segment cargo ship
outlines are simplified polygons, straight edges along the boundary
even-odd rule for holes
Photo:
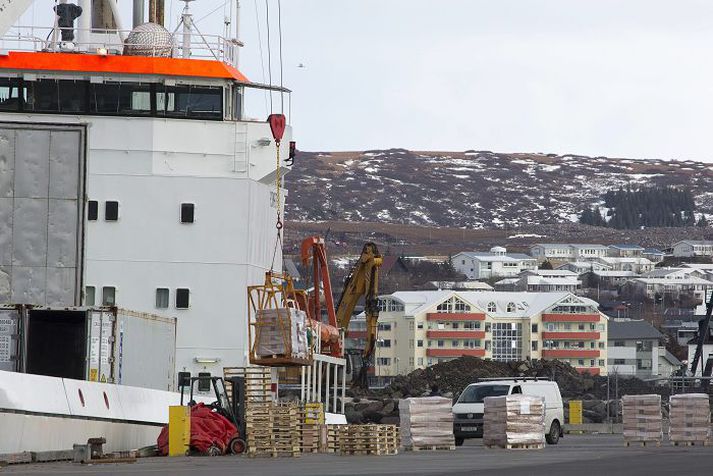
[[[198,32],[187,0],[174,33],[163,27],[163,3],[151,0],[147,20],[145,0],[134,0],[132,29],[125,29],[115,2],[104,0],[61,1],[46,15],[54,22],[44,26],[16,24],[34,0],[6,0],[0,20],[0,243],[0,428],[0,453],[38,449],[66,449],[98,432],[108,434],[108,449],[128,449],[155,442],[156,426],[166,422],[168,402],[177,403],[176,373],[222,375],[223,366],[246,366],[249,352],[246,286],[263,280],[266,270],[280,270],[282,261],[276,225],[284,198],[282,179],[289,170],[294,149],[289,122],[278,141],[265,117],[253,118],[246,109],[245,98],[250,92],[291,93],[281,86],[251,82],[238,68],[240,40],[232,38]],[[239,3],[234,2],[228,23],[238,24]]]

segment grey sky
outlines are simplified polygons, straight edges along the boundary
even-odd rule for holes
[[[427,150],[483,149],[498,151],[571,153],[639,158],[690,159],[713,161],[711,125],[713,106],[713,2],[705,0],[487,0],[282,0],[285,84],[294,90],[291,117],[299,147],[304,150],[353,150],[393,147]],[[243,72],[253,80],[262,81],[255,11],[258,6],[264,55],[266,51],[264,0],[242,0]],[[197,18],[223,4],[216,0],[198,0],[192,3]],[[223,16],[220,10],[198,24],[205,30],[218,28]],[[277,40],[272,36],[273,82],[277,79]],[[255,116],[265,116],[264,101],[251,102]],[[277,27],[277,0],[270,0],[273,27]],[[166,0],[167,9],[179,13],[181,4],[178,0]]]

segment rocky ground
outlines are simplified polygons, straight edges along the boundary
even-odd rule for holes
[[[538,360],[515,362],[499,362],[484,360],[474,357],[462,357],[448,362],[434,365],[425,369],[418,369],[407,375],[397,377],[389,386],[382,390],[367,392],[353,392],[350,399],[345,406],[345,411],[348,421],[352,423],[398,423],[398,402],[400,398],[425,396],[436,394],[456,399],[466,386],[482,378],[521,377],[540,377],[552,379],[558,383],[567,411],[567,402],[571,399],[583,400],[583,415],[585,422],[597,423],[605,421],[607,410],[607,398],[610,402],[610,412],[614,417],[619,412],[615,397],[630,394],[663,393],[666,398],[667,389],[633,378],[609,378],[609,396],[607,392],[608,378],[581,374],[568,364],[553,360]]]

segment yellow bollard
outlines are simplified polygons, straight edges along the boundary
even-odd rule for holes
[[[169,406],[169,456],[184,456],[188,455],[190,444],[191,429],[190,414],[190,407],[186,406]]]
[[[569,400],[569,424],[574,425],[580,425],[583,423],[582,410],[582,400]]]

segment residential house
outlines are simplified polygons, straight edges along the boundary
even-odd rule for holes
[[[648,259],[643,257],[605,257],[597,259],[599,263],[609,266],[609,269],[613,271],[632,271],[637,274],[647,273],[651,271],[655,268],[655,264]]]
[[[568,270],[557,269],[555,270],[539,270],[533,270],[525,271],[520,275],[517,290],[535,292],[569,292],[574,293],[580,289],[581,283],[578,278],[578,274]]]
[[[438,291],[401,291],[381,297],[380,325],[375,354],[377,376],[393,376],[466,355],[501,361],[515,361],[525,359],[557,359],[569,362],[581,371],[606,375],[607,344],[607,316],[599,312],[596,301],[565,293],[496,292],[442,290]]]
[[[665,253],[659,249],[653,248],[646,248],[642,253],[642,257],[649,259],[652,263],[657,263],[662,262],[665,257]]]
[[[673,257],[690,257],[709,256],[713,256],[713,241],[703,240],[684,240],[678,242],[673,245]]]
[[[544,243],[540,243],[531,246],[530,253],[538,262],[551,261],[559,262],[562,261],[579,261],[599,258],[607,255],[607,248],[599,244],[566,244]]]
[[[555,268],[561,270],[568,270],[573,272],[579,275],[592,271],[597,271],[610,270],[611,268],[610,266],[605,264],[594,261],[572,261],[560,265]]]
[[[634,244],[628,244],[617,244],[609,245],[608,250],[608,256],[615,257],[642,257],[644,248],[638,245]]]
[[[692,275],[705,279],[713,281],[713,264],[709,263],[684,263],[680,265],[681,268],[690,269]]]
[[[490,252],[461,252],[452,257],[452,263],[455,269],[459,272],[466,275],[470,279],[488,279],[494,277],[501,277],[516,276],[524,270],[537,269],[537,260],[530,256],[520,253],[507,253],[506,248],[496,246],[491,248]]]
[[[640,276],[632,271],[621,271],[603,270],[601,271],[592,271],[581,276],[583,287],[613,290],[611,289],[618,289],[621,285],[625,284],[628,280]]]
[[[713,282],[693,276],[686,277],[672,276],[666,276],[662,277],[645,277],[633,278],[624,284],[624,293],[633,296],[645,297],[651,299],[664,296],[673,299],[679,300],[685,298],[700,302],[704,300],[707,292],[713,290]]]
[[[610,374],[615,373],[622,376],[633,376],[643,379],[669,377],[682,364],[661,345],[664,337],[662,333],[649,323],[643,320],[619,319],[610,319],[608,325],[608,370]]]

